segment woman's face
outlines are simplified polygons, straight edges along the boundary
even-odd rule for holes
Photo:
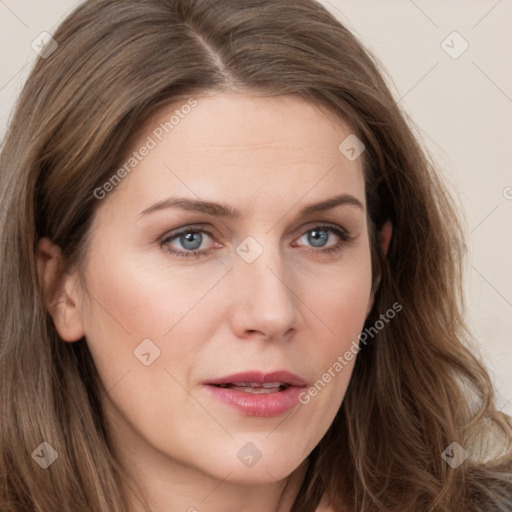
[[[235,94],[216,94],[173,105],[152,118],[126,158],[128,173],[114,189],[105,193],[95,219],[85,270],[86,289],[75,287],[70,293],[73,303],[64,321],[56,323],[62,337],[70,342],[85,336],[106,392],[104,405],[119,448],[130,463],[162,467],[173,463],[227,481],[261,483],[284,478],[300,465],[326,432],[342,402],[355,361],[344,357],[361,331],[371,303],[371,268],[362,162],[350,148],[349,130],[328,120],[317,109],[295,96],[260,98]]]

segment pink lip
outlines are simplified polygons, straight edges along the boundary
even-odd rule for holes
[[[300,377],[290,372],[282,370],[264,374],[266,373],[254,370],[254,371],[241,372],[223,377],[206,381],[205,384],[227,384],[235,382],[251,382],[259,384],[274,382],[282,382],[289,385],[302,387],[307,385],[306,381]]]
[[[248,371],[210,380],[204,383],[205,389],[215,398],[249,416],[270,417],[282,414],[297,405],[299,395],[307,384],[305,380],[287,371],[277,371],[265,374],[258,371]],[[287,389],[264,394],[253,394],[243,391],[226,388],[217,387],[217,385],[244,382],[258,384],[277,382],[281,382],[288,385]]]

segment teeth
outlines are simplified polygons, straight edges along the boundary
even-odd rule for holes
[[[270,388],[284,386],[285,384],[281,382],[275,382],[271,383],[263,383],[262,386],[264,388]]]
[[[257,383],[249,382],[234,382],[236,383],[222,384],[217,385],[222,388],[228,388],[249,393],[256,394],[262,394],[266,393],[277,392],[287,389],[289,385],[282,382]]]
[[[251,394],[266,394],[270,393],[279,392],[280,391],[280,387],[265,388],[263,387],[256,387],[236,386],[234,385],[229,388],[233,390],[242,391]]]
[[[267,388],[273,388],[286,385],[284,383],[280,382],[262,383],[262,384],[251,382],[235,382],[229,384],[237,387],[241,387],[260,388],[260,387]]]

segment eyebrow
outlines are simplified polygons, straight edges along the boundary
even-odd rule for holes
[[[189,211],[201,212],[209,215],[229,219],[238,219],[242,216],[239,209],[226,204],[180,197],[170,197],[155,204],[142,211],[138,216],[139,217],[146,215],[159,210],[174,208],[179,208]],[[306,216],[312,213],[329,210],[341,205],[348,205],[357,207],[364,211],[364,206],[356,197],[349,194],[342,194],[320,202],[306,206],[298,213],[300,217]]]

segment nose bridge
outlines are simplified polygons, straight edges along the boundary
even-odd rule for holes
[[[295,323],[297,315],[297,305],[296,298],[293,292],[293,275],[283,255],[277,242],[272,241],[272,235],[267,236],[247,237],[236,249],[238,257],[235,261],[235,268],[233,273],[234,287],[233,303],[235,310],[233,315],[236,331],[256,331],[263,332],[267,337],[284,335]]]

